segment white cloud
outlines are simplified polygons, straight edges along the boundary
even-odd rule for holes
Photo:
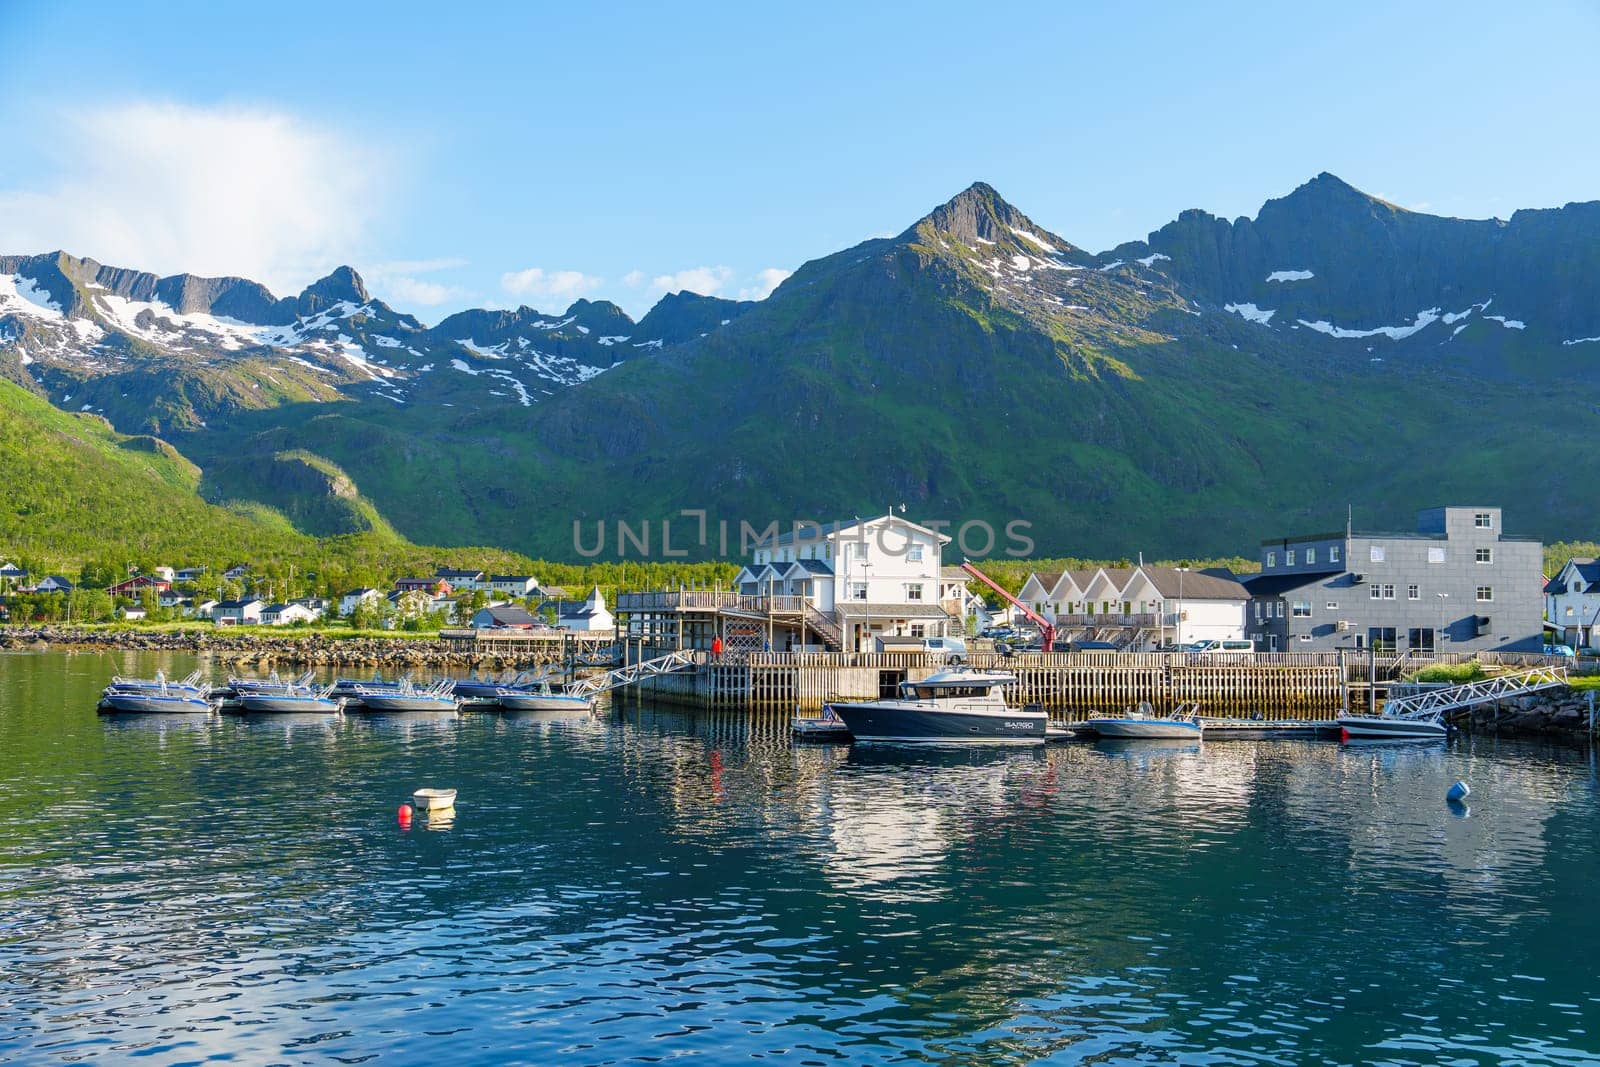
[[[734,271],[728,266],[702,266],[680,270],[674,273],[657,275],[650,281],[650,291],[657,293],[677,292],[685,290],[707,296],[719,295],[725,286],[732,282]]]
[[[348,258],[362,242],[385,196],[380,176],[391,170],[379,150],[282,112],[231,107],[203,108],[170,103],[136,102],[66,113],[61,119],[53,151],[57,174],[52,182],[32,188],[0,189],[0,226],[8,251],[33,252],[61,248],[117,265],[164,273],[250,276],[280,293],[291,292]]]
[[[433,307],[468,295],[465,289],[452,285],[400,275],[373,281],[371,289],[389,298],[389,302],[401,306],[407,305]]]
[[[628,272],[623,278],[623,284],[629,287],[636,288],[642,285],[648,280],[648,276],[641,270],[635,269]]]
[[[370,288],[381,297],[398,306],[432,307],[452,301],[465,300],[471,296],[469,291],[460,286],[441,281],[418,278],[417,275],[453,270],[466,266],[469,261],[456,257],[391,261],[378,264],[364,272]]]
[[[741,300],[764,300],[780,284],[791,275],[792,271],[779,268],[767,268],[757,272],[752,284],[740,289],[738,297]]]
[[[569,302],[593,292],[604,284],[604,279],[574,270],[547,270],[538,267],[502,274],[501,284],[505,291],[518,298],[551,299]]]

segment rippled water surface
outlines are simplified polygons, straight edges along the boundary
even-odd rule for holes
[[[940,751],[790,745],[783,722],[625,706],[583,719],[483,716],[325,720],[98,720],[93,699],[109,674],[189,669],[182,659],[0,655],[0,1061],[468,1062],[638,1063],[690,1056],[706,1063],[1377,1063],[1600,1063],[1600,821],[1594,764],[1586,751],[1467,738],[1446,746],[1345,748],[1325,743],[1100,744],[1033,751]],[[420,785],[457,786],[462,796],[454,819],[397,826],[396,805]],[[1457,777],[1472,783],[1471,812],[1450,811],[1443,793]]]

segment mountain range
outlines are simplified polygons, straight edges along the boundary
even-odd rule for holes
[[[574,558],[573,525],[655,521],[692,507],[735,523],[861,515],[900,505],[927,519],[1027,521],[1039,554],[1092,556],[1248,554],[1261,538],[1341,525],[1350,505],[1363,525],[1407,528],[1417,507],[1444,502],[1503,503],[1514,531],[1548,538],[1589,536],[1600,509],[1582,488],[1581,465],[1600,424],[1595,366],[1600,340],[1600,202],[1518,212],[1508,220],[1460,220],[1407,211],[1324,173],[1245,219],[1189,211],[1144,239],[1093,255],[1030,219],[979,182],[906,228],[806,264],[758,304],[674,293],[636,323],[613,303],[580,300],[558,314],[531,309],[462,311],[430,327],[374,298],[346,267],[287,298],[241,278],[158,277],[63,254],[0,258],[0,374],[62,410],[102,415],[118,432],[159,438],[199,466],[198,495],[271,509],[305,533],[327,535],[386,528],[432,544],[492,544],[553,558]]]

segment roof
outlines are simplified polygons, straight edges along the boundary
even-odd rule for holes
[[[794,562],[793,566],[799,566],[811,574],[824,575],[833,575],[834,571],[830,564],[824,560],[812,559],[802,559]]]
[[[1060,580],[1063,572],[1034,572],[1029,575],[1029,579],[1034,579],[1048,592],[1052,592]],[[1025,579],[1024,585],[1028,584]]]
[[[850,520],[840,520],[825,524],[806,523],[797,531],[792,528],[787,532],[778,534],[775,539],[758,541],[753,547],[767,548],[792,544],[798,540],[810,543],[816,543],[857,527],[886,520],[934,536],[941,545],[953,540],[950,536],[893,515],[882,515],[863,519],[858,517]]]
[[[261,605],[260,601],[252,598],[241,600],[229,600],[219,601],[215,603],[214,608],[221,610],[234,610],[243,608],[252,605]]]
[[[280,613],[288,609],[291,605],[284,603],[277,603],[265,606],[261,609],[263,614],[273,614]]]
[[[490,575],[488,579],[492,582],[536,582],[535,576],[529,575]]]
[[[461,569],[439,568],[436,572],[435,577],[447,579],[463,577],[470,578],[482,577],[484,572],[474,569]]]
[[[1181,594],[1184,599],[1209,600],[1248,600],[1251,594],[1230,571],[1222,569],[1193,570],[1183,573],[1172,567],[1144,566],[1142,570],[1163,597],[1175,599]]]
[[[838,612],[846,617],[873,618],[949,618],[948,614],[935,603],[908,604],[876,604],[857,601],[848,601],[838,605]]]
[[[564,587],[558,586],[542,586],[541,590],[546,596],[557,599],[566,597],[566,591]]]
[[[533,625],[540,621],[537,617],[531,614],[519,605],[496,605],[479,610],[478,614],[487,614],[494,622],[504,625]]]
[[[1274,596],[1284,592],[1322,583],[1331,577],[1344,573],[1341,569],[1331,571],[1307,572],[1288,574],[1261,574],[1244,578],[1242,582],[1250,597]]]
[[[350,590],[340,594],[340,598],[357,597],[363,597],[380,594],[381,590],[370,587]]]
[[[971,575],[969,574],[959,566],[942,566],[940,572],[941,580],[966,582],[971,580]]]

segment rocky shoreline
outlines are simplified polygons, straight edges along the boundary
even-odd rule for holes
[[[505,669],[525,664],[520,657],[457,650],[435,637],[397,638],[341,638],[314,632],[281,637],[231,633],[208,629],[140,632],[136,630],[97,631],[61,626],[0,628],[0,651],[46,650],[176,652],[211,657],[225,663],[268,667],[279,665],[300,667],[351,666],[386,668],[470,668]]]
[[[1475,732],[1514,736],[1524,735],[1581,739],[1594,737],[1590,709],[1600,707],[1600,694],[1593,690],[1577,691],[1564,687],[1474,707],[1457,722],[1462,728]]]

